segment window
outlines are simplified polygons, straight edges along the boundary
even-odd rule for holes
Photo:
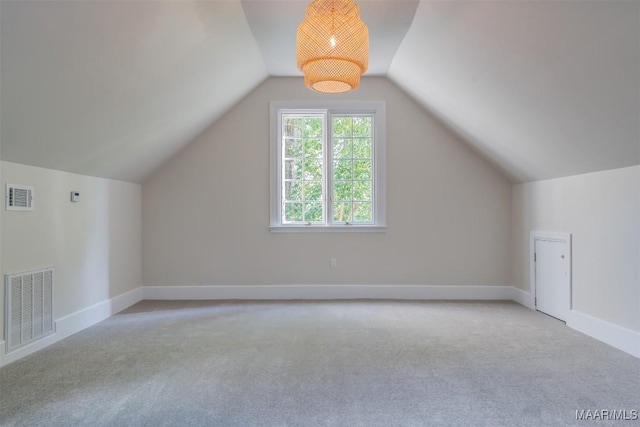
[[[385,196],[385,107],[383,102],[349,103],[322,105],[303,103],[271,103],[272,130],[271,135],[271,229],[275,231],[381,231],[386,227]]]

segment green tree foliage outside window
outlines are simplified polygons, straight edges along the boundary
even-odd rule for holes
[[[333,220],[337,222],[354,223],[369,223],[373,221],[373,170],[372,147],[372,116],[352,116],[334,116],[332,120],[333,184]]]
[[[331,115],[329,126],[330,136],[326,142],[329,165],[325,165],[325,155],[324,114],[282,114],[283,206],[282,214],[284,223],[325,223],[325,205],[328,201],[327,212],[333,222],[344,223],[373,223],[373,115]],[[325,196],[327,185],[332,189],[332,198],[328,200]],[[330,182],[324,177],[325,167],[331,171]]]
[[[284,182],[284,203],[283,218],[285,222],[323,222],[323,184],[324,180],[323,139],[323,117],[315,115],[306,116],[284,115],[283,120]]]

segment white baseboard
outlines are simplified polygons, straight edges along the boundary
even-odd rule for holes
[[[570,310],[566,323],[571,328],[600,341],[640,358],[640,333],[574,310]],[[532,294],[518,288],[512,287],[512,300],[530,309],[535,310],[535,300]]]
[[[528,292],[515,287],[511,287],[511,298],[513,301],[530,309],[535,310],[535,300],[532,294]]]
[[[7,344],[3,343],[3,347],[0,351],[2,358],[0,361],[0,367],[8,364],[31,354],[47,347],[64,338],[59,336],[55,331],[56,327],[54,321],[54,332],[39,340],[15,350],[10,353],[5,353]]]
[[[55,320],[55,332],[35,342],[15,350],[5,355],[6,348],[4,342],[0,342],[2,346],[0,349],[0,366],[3,366],[31,354],[65,338],[73,334],[89,327],[142,300],[143,294],[143,288],[139,287],[133,290],[93,305],[84,309]]]
[[[435,286],[413,285],[247,285],[233,285],[229,286],[143,286],[144,300],[227,300],[231,299],[246,300],[334,299],[393,299],[416,300],[510,300],[535,311],[535,299],[531,293],[511,286]],[[640,333],[609,323],[588,315],[571,310],[567,325],[585,334],[640,358]]]
[[[512,300],[512,288],[508,286],[489,286],[485,285],[453,286],[395,285],[233,285],[225,286],[143,286],[144,300],[200,300],[204,299],[219,300],[227,300],[231,299],[248,300],[335,299],[391,299],[426,300]]]
[[[55,325],[56,332],[38,341],[5,355],[5,342],[0,340],[0,367],[40,350],[77,332],[93,325],[125,309],[142,300],[223,300],[236,299],[240,300],[343,299],[388,299],[411,300],[511,300],[531,309],[535,309],[534,298],[530,293],[510,286],[490,286],[484,285],[452,286],[396,285],[232,285],[228,286],[148,286],[140,287],[56,320]],[[640,358],[640,333],[619,326],[573,310],[569,314],[567,325],[576,330],[635,356]]]
[[[133,290],[96,304],[56,320],[56,332],[64,338],[82,330],[108,318],[114,314],[142,300],[143,292],[140,287]]]
[[[137,288],[119,295],[111,299],[111,312],[110,316],[126,309],[139,302],[143,299],[143,287],[137,287]]]
[[[640,332],[634,331],[574,310],[570,310],[566,325],[580,332],[639,358],[640,358]]]

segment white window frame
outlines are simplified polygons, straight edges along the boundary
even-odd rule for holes
[[[278,102],[272,101],[270,105],[270,228],[271,232],[384,232],[386,228],[386,107],[384,101],[305,102]],[[373,154],[373,223],[364,224],[352,223],[333,223],[330,218],[329,203],[324,200],[325,222],[321,224],[290,224],[282,222],[282,154],[281,115],[292,112],[309,113],[323,112],[326,116],[325,128],[330,114],[373,114],[374,118],[373,136],[374,140]],[[325,151],[324,155],[325,179],[325,196],[331,194],[332,188],[332,179],[327,166],[332,157]],[[325,138],[330,138],[327,129],[325,129]]]

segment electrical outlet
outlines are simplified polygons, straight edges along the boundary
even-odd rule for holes
[[[336,269],[337,267],[337,258],[331,258],[330,261],[330,266],[332,269]]]

